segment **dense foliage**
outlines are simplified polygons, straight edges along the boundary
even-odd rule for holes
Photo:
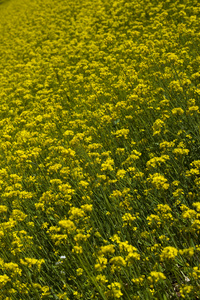
[[[200,124],[199,120],[200,90],[200,5],[196,0],[11,0],[1,2],[0,9],[0,235],[0,299],[12,300],[43,299],[85,300],[130,299],[200,299],[200,237]]]

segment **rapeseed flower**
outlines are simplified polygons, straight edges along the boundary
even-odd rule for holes
[[[110,297],[113,298],[121,298],[122,295],[123,297],[123,292],[122,294],[121,289],[122,285],[121,284],[117,282],[114,282],[109,285],[108,286],[109,291],[108,291],[105,293],[108,298]]]
[[[2,288],[10,281],[12,280],[5,274],[4,275],[0,275],[0,287]]]
[[[178,253],[178,249],[175,248],[175,247],[167,246],[169,247],[165,247],[162,251],[160,255],[161,261],[169,260],[173,260],[177,257]]]
[[[149,274],[151,275],[147,278],[151,283],[155,283],[154,282],[156,283],[161,280],[161,281],[166,279],[166,276],[161,272],[153,271]]]
[[[76,229],[76,227],[73,221],[69,220],[60,220],[59,223],[60,226],[65,229],[70,233],[70,232],[74,232]]]
[[[148,179],[156,189],[162,189],[167,190],[169,187],[169,183],[168,185],[167,180],[162,174],[158,173],[156,173],[152,175],[150,173],[150,178],[148,178]]]
[[[199,253],[198,237],[200,230],[199,210],[200,164],[198,159],[199,145],[199,75],[200,60],[198,51],[200,22],[198,1],[154,1],[88,0],[84,1],[19,0],[15,1],[9,0],[0,4],[0,32],[1,36],[0,55],[0,188],[1,195],[0,204],[0,263],[2,272],[0,280],[0,299],[34,298],[83,299],[113,299],[128,298],[170,299],[176,296],[193,299],[199,295],[199,269],[195,258]]]
[[[154,122],[153,127],[153,135],[157,135],[160,134],[162,129],[165,125],[164,121],[160,120],[162,119],[158,119]]]

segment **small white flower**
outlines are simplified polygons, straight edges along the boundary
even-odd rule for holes
[[[66,257],[67,256],[64,255],[60,256],[60,259],[66,259]],[[58,265],[62,263],[62,261],[59,261],[54,264],[57,265]]]

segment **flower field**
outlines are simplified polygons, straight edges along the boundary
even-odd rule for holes
[[[197,0],[0,0],[0,7],[0,300],[76,300],[137,300],[200,299],[200,46],[200,5]]]

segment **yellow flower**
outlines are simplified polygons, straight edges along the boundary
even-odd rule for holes
[[[116,234],[115,234],[109,239],[113,242],[121,243],[120,242],[120,237]]]
[[[158,119],[154,122],[153,127],[153,136],[161,133],[161,131],[165,124],[162,120]]]
[[[97,275],[96,278],[96,280],[100,283],[104,284],[109,281],[107,280],[105,275],[99,274],[101,275]]]
[[[12,277],[16,275],[17,274],[21,276],[22,272],[23,271],[19,268],[18,264],[11,262],[9,263],[4,263],[3,265],[3,269],[8,270],[10,271],[12,275],[10,276]]]
[[[161,242],[164,241],[169,241],[170,240],[167,236],[163,235],[160,235],[159,238]]]
[[[117,266],[125,266],[126,264],[126,263],[123,257],[121,256],[117,256],[115,257],[114,257],[110,259],[109,263],[113,264]]]
[[[61,227],[65,229],[70,233],[75,231],[76,229],[76,227],[73,221],[69,220],[62,220],[58,222],[58,223]]]
[[[175,148],[173,151],[174,154],[181,155],[188,155],[189,151],[188,149],[179,148]]]
[[[79,268],[76,270],[77,276],[81,276],[83,273],[83,269],[81,268]]]
[[[77,243],[81,241],[86,241],[90,235],[89,234],[85,234],[79,233],[75,235],[74,238],[75,242]]]
[[[91,212],[93,208],[93,205],[91,204],[84,204],[86,205],[82,205],[81,208],[82,210],[83,208],[84,212]]]
[[[127,137],[129,133],[129,129],[122,129],[120,130],[115,131],[117,132],[113,132],[111,133],[117,137],[117,138],[122,137],[126,138],[125,139],[129,138]]]
[[[191,257],[194,255],[194,248],[193,247],[189,247],[191,248],[181,250],[180,248],[179,252],[182,256],[183,255],[185,254],[188,258],[188,256]]]
[[[44,286],[42,287],[41,288],[42,292],[42,296],[48,296],[52,293],[50,293],[50,288],[48,286]]]
[[[123,227],[127,226],[129,224],[130,225],[132,221],[136,220],[136,216],[134,215],[129,214],[131,213],[125,213],[122,217],[123,223]]]
[[[186,295],[190,294],[193,289],[193,286],[189,285],[184,285],[180,287],[180,293],[183,298],[189,297]]]
[[[197,280],[200,278],[200,271],[199,267],[193,267],[193,272],[191,274],[194,279]]]
[[[173,92],[178,92],[176,93],[183,92],[183,88],[181,86],[179,81],[178,80],[174,80],[172,81],[171,81],[169,85],[169,89]]]
[[[168,212],[171,212],[172,210],[169,205],[165,204],[158,204],[156,209],[155,210],[162,214],[164,214]]]
[[[101,171],[113,171],[114,161],[114,160],[110,158],[106,158],[108,159],[103,163],[102,163],[101,167]]]
[[[124,295],[123,294],[121,291],[121,287],[122,287],[120,283],[116,282],[114,282],[115,283],[111,283],[109,286],[108,284],[108,289],[109,289],[111,290],[105,293],[107,297],[119,298]]]
[[[148,280],[152,283],[156,282],[154,283],[156,283],[161,280],[165,280],[166,278],[166,276],[161,272],[153,271],[150,273],[150,277],[149,275]]]
[[[164,150],[168,149],[166,148],[171,148],[175,146],[175,144],[172,140],[172,142],[165,141],[160,143],[160,148]]]
[[[177,189],[176,191],[172,193],[174,197],[177,197],[178,198],[182,195],[184,195],[183,189]]]
[[[64,137],[73,136],[74,134],[75,133],[71,130],[66,130],[63,134]]]
[[[75,245],[72,250],[72,252],[78,254],[82,254],[83,253],[83,249],[82,246],[79,246]]]
[[[126,171],[122,169],[120,170],[118,170],[116,176],[118,179],[123,179],[125,177],[126,173]]]
[[[134,261],[140,260],[140,254],[135,251],[136,252],[129,252],[128,255],[127,255],[125,260],[128,262],[128,266],[130,266],[134,263],[136,262]]]
[[[129,253],[131,253],[137,251],[137,248],[129,244],[128,241],[122,242],[121,243],[119,239],[117,242],[117,239],[116,241],[119,245],[119,247],[120,251],[124,251],[123,250]]]
[[[172,221],[173,219],[173,217],[171,213],[169,213],[173,210],[168,206],[170,205],[164,204],[166,205],[160,204],[158,204],[156,209],[154,210],[157,211],[158,214],[161,220],[168,221]]]
[[[198,106],[192,106],[190,107],[189,107],[186,113],[192,116],[194,113],[195,112],[200,113],[199,108]]]
[[[118,155],[123,155],[125,152],[125,148],[117,148],[115,153]]]
[[[152,168],[156,168],[157,166],[161,166],[161,163],[165,163],[167,159],[168,160],[169,160],[169,156],[168,155],[164,155],[160,157],[154,157],[148,161],[146,165],[148,169]]]
[[[200,213],[200,202],[196,202],[192,204],[196,209],[198,213],[199,211]]]
[[[148,225],[153,225],[154,224],[158,225],[158,228],[161,224],[161,220],[159,216],[154,214],[151,214],[151,215],[147,217]]]
[[[150,173],[150,178],[146,179],[149,181],[151,181],[152,185],[157,189],[168,189],[169,187],[169,183],[168,185],[167,180],[162,174],[158,173],[156,173],[152,175]]]
[[[197,212],[196,211],[191,209],[189,209],[185,210],[182,214],[182,217],[186,219],[188,218],[189,219],[193,219],[197,216]]]
[[[87,181],[83,180],[82,179],[79,183],[83,188],[87,188],[89,184]]]
[[[101,254],[110,254],[108,253],[112,254],[115,252],[115,248],[114,250],[115,246],[112,244],[109,245],[101,246],[101,248],[99,252]]]
[[[77,220],[75,219],[79,219],[85,216],[85,213],[83,209],[75,207],[71,207],[69,211],[70,216],[69,218],[73,220],[73,219]]]
[[[135,161],[139,159],[142,154],[143,153],[138,152],[137,150],[133,149],[131,152],[131,153],[125,161],[123,162],[122,163],[123,167],[125,165],[129,166],[130,165]],[[136,173],[140,173],[142,174],[141,172],[136,171],[136,169],[134,167],[131,167],[130,166],[129,171],[133,173],[135,170],[136,172]]]
[[[4,213],[7,212],[8,209],[7,206],[3,205],[0,205],[0,213]]]
[[[102,255],[100,256],[98,256],[97,261],[96,265],[95,263],[95,268],[97,271],[101,271],[106,268],[107,262],[108,262],[107,258],[106,258]]]
[[[179,107],[180,108],[176,108],[172,109],[172,114],[175,115],[183,115],[184,114],[184,110],[183,109]]]
[[[184,142],[180,142],[177,146],[178,147],[174,149],[173,152],[174,154],[181,155],[188,155],[189,151],[189,149],[186,149],[185,146]]]
[[[15,209],[13,210],[11,215],[14,220],[19,221],[24,221],[26,218],[28,216],[21,211],[17,209]]]
[[[5,274],[4,275],[0,275],[0,288],[3,288],[6,284],[8,282],[12,280]]]
[[[142,275],[136,278],[133,278],[131,281],[137,285],[142,285],[144,281],[145,277],[145,275]]]
[[[33,268],[31,267],[35,265],[39,268],[37,269],[40,270],[42,264],[45,262],[44,259],[27,258],[26,258],[24,259],[20,259],[20,263],[24,265],[30,267],[28,268]]]
[[[170,260],[174,260],[178,254],[178,250],[176,248],[169,246],[167,247],[166,247],[163,249],[161,254],[160,255],[161,261]]]

